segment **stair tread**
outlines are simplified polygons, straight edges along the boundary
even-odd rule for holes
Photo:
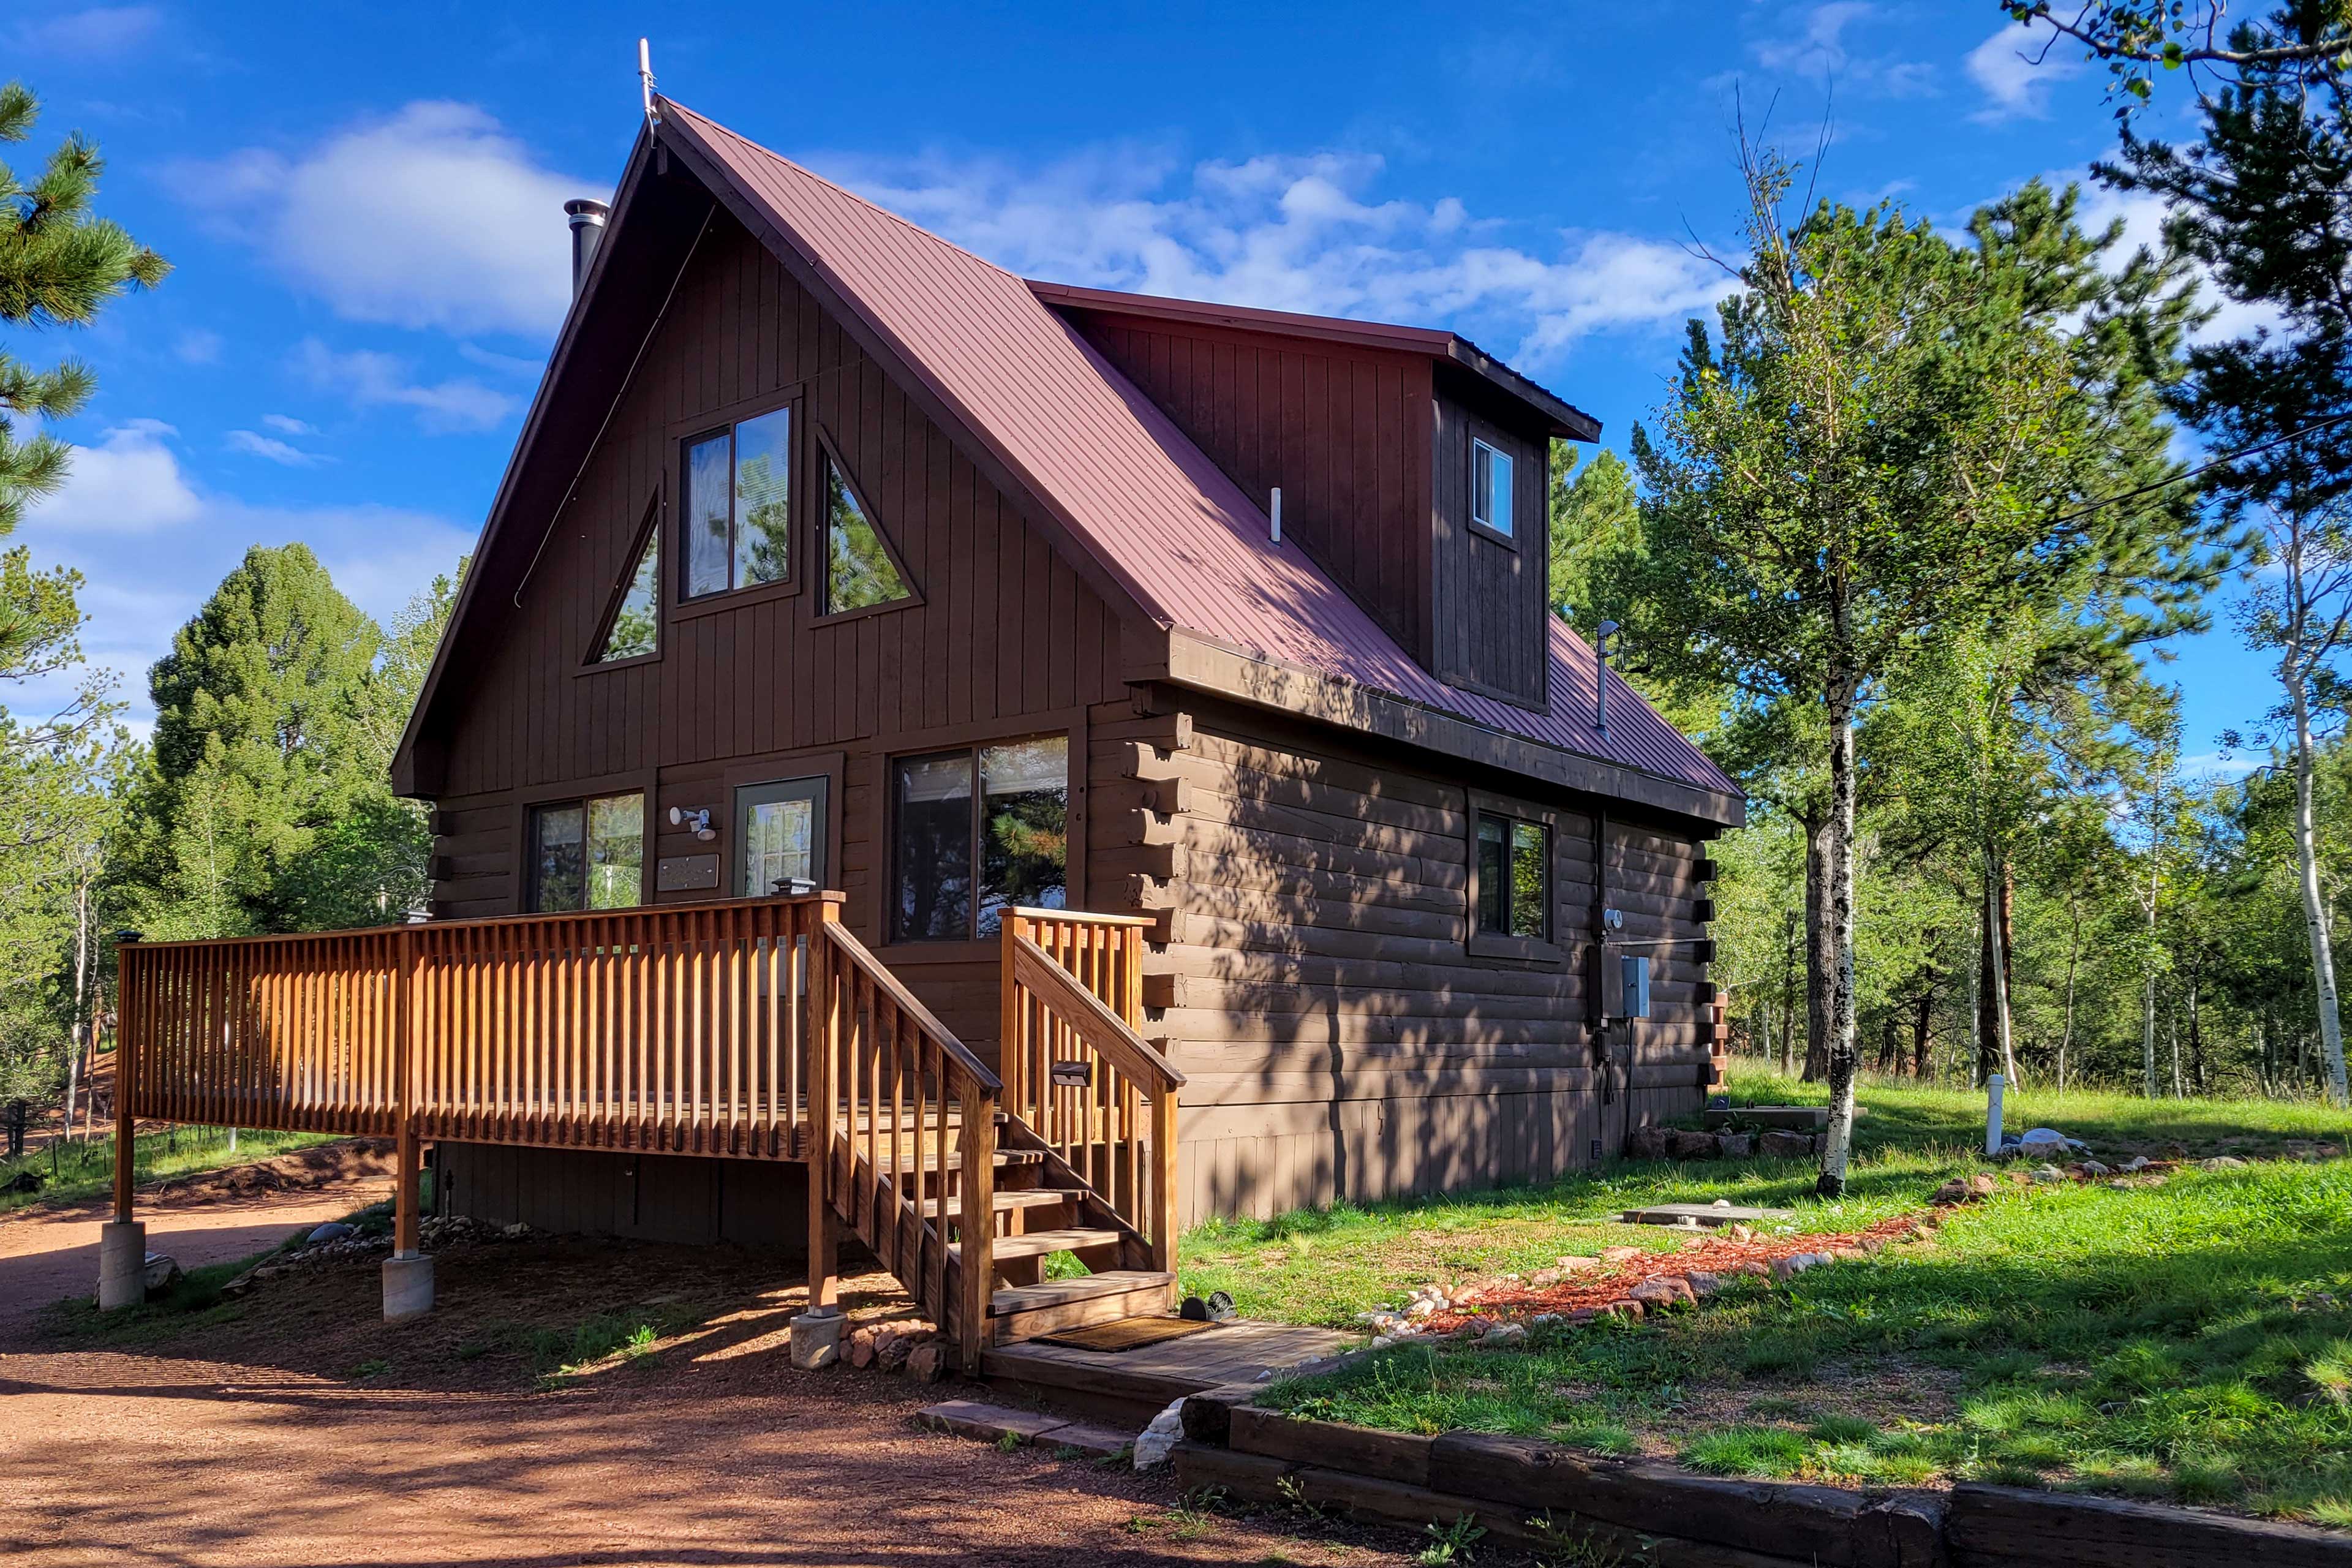
[[[1001,1213],[1024,1209],[1056,1206],[1077,1198],[1080,1194],[1074,1191],[1048,1188],[1032,1189],[999,1189],[992,1195],[992,1212]],[[941,1209],[940,1199],[925,1199],[922,1205],[923,1218],[937,1218]],[[951,1219],[961,1215],[961,1198],[954,1197],[945,1200],[946,1211]]]
[[[1176,1277],[1166,1270],[1108,1270],[1076,1278],[999,1289],[991,1295],[989,1316],[998,1317],[1156,1288],[1165,1289]]]
[[[1095,1228],[1061,1228],[994,1237],[992,1255],[998,1260],[1040,1257],[1061,1252],[1118,1244],[1124,1234],[1117,1229]],[[952,1244],[950,1249],[950,1258],[961,1258],[961,1244]]]

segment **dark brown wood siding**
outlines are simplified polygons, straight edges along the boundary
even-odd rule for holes
[[[1593,804],[1513,794],[1507,781],[1454,779],[1248,710],[1196,704],[1190,732],[1139,727],[1093,744],[1094,874],[1103,904],[1162,914],[1168,943],[1147,959],[1148,1026],[1188,1075],[1181,1122],[1186,1214],[1270,1214],[1295,1205],[1542,1179],[1617,1151],[1628,1128],[1695,1109],[1707,1071],[1706,975],[1696,951],[1698,844],[1664,828],[1609,821],[1605,850],[1610,904],[1625,911],[1619,941],[1675,943],[1634,949],[1655,959],[1651,1020],[1611,1031],[1625,1055],[1605,1097],[1588,998],[1595,907]],[[1468,950],[1469,795],[1551,817],[1555,959],[1532,962],[1475,958]]]
[[[721,214],[702,239],[516,603],[497,605],[505,629],[471,676],[449,731],[436,910],[447,917],[513,912],[522,908],[523,830],[531,803],[593,791],[646,789],[651,830],[646,866],[649,898],[695,900],[709,890],[651,893],[658,857],[728,850],[667,826],[670,805],[727,807],[734,784],[818,773],[834,779],[831,879],[850,897],[845,917],[861,936],[878,943],[886,855],[885,780],[889,755],[1038,731],[1082,733],[1088,707],[1122,699],[1117,616],[1036,531],[745,231]],[[679,615],[674,468],[679,439],[695,426],[796,392],[795,592],[696,602]],[[820,617],[814,577],[814,431],[823,428],[905,563],[919,604],[844,617]],[[659,657],[603,670],[586,663],[649,506],[662,505],[664,610]],[[887,956],[951,1027],[982,1042],[994,1037],[993,953],[963,945],[895,949]]]
[[[1284,533],[1326,570],[1407,650],[1426,662],[1429,630],[1428,432],[1433,376],[1427,357],[1090,311],[1072,315],[1088,342],[1145,393],[1263,510],[1276,486],[1283,489]]]
[[[1441,394],[1434,402],[1433,509],[1434,656],[1430,668],[1442,680],[1498,699],[1540,710],[1548,697],[1548,439],[1491,423],[1465,404]],[[1507,543],[1470,522],[1471,449],[1474,437],[1509,453],[1515,461],[1515,528]]]

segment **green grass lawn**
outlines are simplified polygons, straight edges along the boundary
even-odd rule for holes
[[[1278,1384],[1268,1401],[1304,1414],[1417,1432],[1463,1428],[1549,1436],[1608,1451],[1664,1454],[1719,1473],[1898,1485],[1970,1478],[2150,1495],[2352,1527],[2352,1162],[2273,1159],[2300,1141],[2344,1139],[2347,1120],[2322,1106],[2077,1096],[2012,1096],[2010,1126],[2056,1125],[2107,1156],[2232,1153],[2262,1163],[2237,1170],[2183,1169],[2160,1186],[2004,1186],[1990,1202],[1953,1213],[1935,1241],[1808,1273],[1783,1288],[1742,1281],[1704,1310],[1640,1322],[1538,1331],[1521,1351],[1399,1345],[1332,1377]],[[1681,1237],[1607,1219],[1637,1201],[1720,1197],[1798,1210],[1798,1230],[1845,1230],[1920,1206],[1937,1182],[1980,1163],[1981,1097],[1872,1084],[1849,1195],[1823,1204],[1802,1163],[1620,1163],[1545,1187],[1203,1226],[1186,1237],[1181,1263],[1187,1291],[1225,1288],[1252,1316],[1339,1325],[1419,1284],[1533,1270],[1556,1257],[1629,1242],[1674,1248]],[[1739,1102],[1801,1100],[1808,1088],[1767,1077],[1735,1079]]]
[[[225,1128],[185,1126],[166,1131],[141,1132],[134,1142],[135,1177],[140,1184],[264,1160],[295,1149],[335,1140],[328,1134],[241,1131],[234,1152],[227,1148],[228,1131]],[[32,1152],[16,1162],[0,1162],[0,1184],[25,1170],[38,1174],[44,1184],[37,1193],[0,1193],[0,1215],[37,1204],[70,1204],[101,1196],[111,1191],[115,1139],[109,1135],[86,1142],[74,1142]]]

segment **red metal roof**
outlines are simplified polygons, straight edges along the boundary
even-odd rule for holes
[[[663,121],[700,145],[768,219],[1013,470],[1061,510],[1084,543],[1152,618],[1271,660],[1349,680],[1496,731],[1718,793],[1740,794],[1729,779],[1620,679],[1611,681],[1607,737],[1592,729],[1594,656],[1565,625],[1551,621],[1550,711],[1539,713],[1454,688],[1433,678],[1295,545],[1273,544],[1266,517],[1167,416],[1018,278],[666,99]]]

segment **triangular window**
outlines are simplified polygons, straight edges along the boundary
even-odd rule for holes
[[[830,453],[824,459],[826,553],[824,611],[829,614],[883,605],[912,597],[907,584],[881,535]]]
[[[612,662],[651,655],[656,651],[659,568],[658,551],[659,529],[648,528],[625,591],[592,662]]]

